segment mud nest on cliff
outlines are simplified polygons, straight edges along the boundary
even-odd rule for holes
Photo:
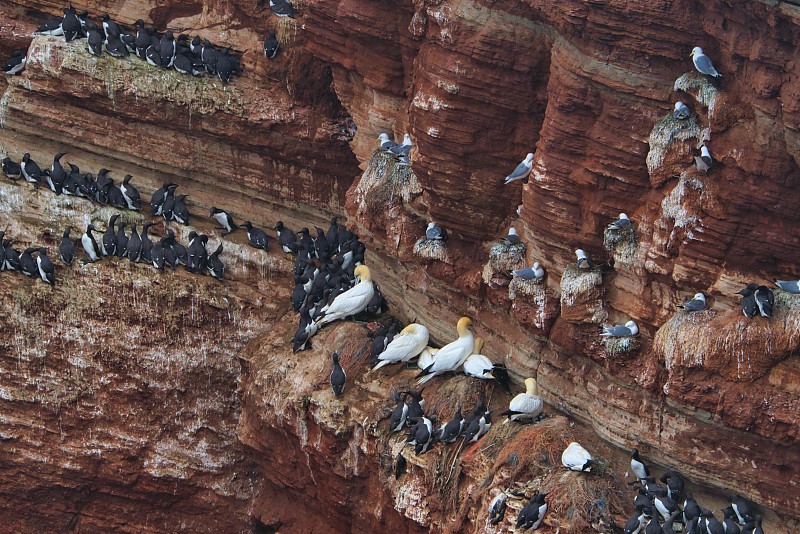
[[[609,357],[614,357],[630,355],[638,351],[641,347],[641,342],[638,336],[612,337],[605,337],[602,341],[605,348],[606,355]]]
[[[368,212],[378,212],[386,209],[386,205],[402,200],[406,204],[415,196],[421,194],[422,190],[414,172],[409,165],[399,165],[391,154],[379,150],[374,153],[355,190],[355,195],[359,208],[359,213]]]
[[[544,284],[545,277],[536,279],[527,280],[514,276],[509,285],[509,297],[512,301],[520,297],[533,297],[533,301],[538,304],[543,305],[546,298],[546,288]]]
[[[602,285],[602,273],[600,267],[588,270],[582,270],[572,264],[565,267],[560,284],[562,296],[562,302],[567,306],[573,306],[576,301],[576,296],[587,294]]]
[[[526,253],[526,245],[522,243],[513,245],[501,241],[494,244],[491,248],[489,254],[489,260],[485,266],[483,272],[483,281],[492,287],[500,285],[504,285],[508,280],[511,271],[525,267]]]
[[[618,262],[629,263],[634,259],[638,245],[638,239],[635,227],[633,225],[618,230],[607,227],[604,232],[604,236],[603,245],[605,249],[614,253],[614,259]]]
[[[669,146],[674,142],[684,142],[690,139],[703,139],[703,131],[701,126],[694,115],[684,120],[675,119],[671,113],[663,117],[653,128],[650,134],[648,142],[650,149],[646,159],[648,167],[648,171],[652,174],[663,165]]]
[[[419,257],[427,259],[442,261],[446,261],[447,257],[447,250],[445,244],[442,240],[430,240],[424,237],[416,241],[412,252]]]
[[[716,80],[708,76],[695,72],[689,72],[680,76],[674,83],[674,91],[682,91],[691,94],[700,105],[709,109],[709,113],[712,113],[718,97],[721,92]]]

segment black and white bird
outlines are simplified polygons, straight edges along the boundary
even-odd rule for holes
[[[285,17],[294,18],[294,9],[292,5],[286,0],[270,0],[269,2],[271,10],[279,17]]]
[[[492,426],[491,417],[491,412],[485,406],[484,402],[480,401],[473,411],[467,421],[465,421],[464,438],[465,443],[476,443],[481,437],[487,433]]]
[[[24,69],[26,62],[26,50],[15,50],[12,54],[10,58],[6,60],[3,69],[4,73],[8,75],[15,75],[20,73]]]
[[[185,201],[188,195],[178,195],[175,199],[173,208],[172,209],[172,220],[177,222],[183,225],[189,225],[190,214]]]
[[[679,120],[685,120],[691,116],[691,111],[689,107],[681,101],[679,101],[674,104],[673,118]]]
[[[162,215],[163,205],[168,197],[173,195],[178,185],[168,182],[166,182],[152,194],[151,201],[151,207],[152,209],[151,214],[155,216]]]
[[[330,383],[335,396],[339,396],[344,392],[346,379],[346,373],[340,364],[338,352],[334,352],[332,355],[333,368],[330,377]]]
[[[702,311],[706,309],[707,305],[706,298],[704,294],[701,292],[695,294],[693,298],[684,302],[682,306],[678,306],[688,312],[693,312]]]
[[[159,43],[161,66],[165,68],[171,68],[174,63],[176,52],[176,44],[174,38],[173,32],[167,29],[162,36]]]
[[[114,256],[116,253],[116,221],[120,216],[119,214],[115,214],[110,217],[107,228],[102,237],[101,244],[101,250],[104,256]]]
[[[49,172],[46,176],[48,187],[59,196],[62,192],[64,183],[66,179],[66,173],[59,160],[66,154],[62,152],[63,153],[57,153],[54,157],[53,163]]]
[[[116,58],[127,58],[130,54],[126,45],[119,37],[112,34],[111,35],[107,34],[105,41],[105,48],[108,54]]]
[[[490,505],[488,516],[488,522],[492,525],[496,525],[503,521],[507,507],[506,503],[507,495],[505,492],[501,491],[495,496]]]
[[[265,55],[268,59],[273,59],[277,55],[279,48],[279,42],[274,31],[269,29],[269,33],[265,39],[263,46]]]
[[[217,208],[213,206],[210,211],[211,217],[218,221],[222,229],[226,230],[220,235],[225,236],[235,231],[238,227],[234,222],[232,216],[225,211]]]
[[[223,246],[221,242],[216,250],[208,257],[207,268],[210,275],[214,278],[220,280],[224,280],[224,265],[219,257],[223,250]]]
[[[736,515],[740,524],[743,525],[754,520],[755,516],[755,510],[754,505],[745,499],[738,495],[736,495],[732,500],[731,506]]]
[[[436,434],[434,431],[432,420],[427,417],[423,416],[418,418],[416,423],[412,428],[407,439],[407,443],[415,446],[415,455],[421,455],[428,451],[435,444],[436,438]]]
[[[285,253],[297,253],[298,251],[297,239],[295,233],[289,229],[285,227],[282,221],[278,221],[274,228],[277,232],[279,243]]]
[[[740,534],[740,529],[738,524],[739,520],[732,506],[729,506],[723,509],[722,509],[724,516],[723,527],[724,525],[724,534]]]
[[[533,496],[525,507],[523,507],[518,516],[515,527],[524,530],[532,529],[536,530],[541,526],[548,507],[545,498],[548,493],[540,493]]]
[[[129,182],[133,177],[129,174],[123,178],[123,181],[119,189],[129,210],[139,210],[141,206],[141,199],[138,190]]]
[[[515,227],[510,227],[508,234],[500,240],[504,242],[508,245],[516,245],[520,243],[520,238],[517,233]]]
[[[116,242],[115,253],[116,257],[120,258],[127,257],[127,247],[129,239],[125,231],[126,223],[122,221],[119,225],[116,235]]]
[[[592,262],[588,257],[585,251],[581,249],[575,249],[576,259],[576,263],[577,267],[581,270],[592,270]]]
[[[650,476],[650,472],[647,466],[640,457],[638,449],[634,448],[631,451],[631,469],[638,482],[643,482]]]
[[[505,184],[524,179],[529,176],[532,170],[534,154],[532,153],[528,153],[525,158],[514,170],[514,171],[505,178],[504,183]]]
[[[754,317],[759,315],[759,309],[755,299],[755,292],[758,288],[758,284],[750,283],[746,287],[736,293],[742,296],[740,303],[743,312],[746,317]]]
[[[713,160],[711,156],[710,152],[707,146],[703,145],[701,148],[701,156],[695,156],[695,163],[698,171],[705,173],[707,173],[709,169],[711,169],[713,165]]]
[[[264,250],[268,250],[268,235],[262,230],[253,226],[250,221],[246,221],[240,225],[247,229],[248,242],[251,247]]]
[[[450,421],[444,425],[442,427],[439,440],[443,443],[454,443],[464,430],[465,420],[462,415],[460,409],[458,409]]]
[[[65,41],[69,42],[78,37],[83,37],[83,31],[81,22],[78,17],[75,8],[71,6],[63,9],[64,15],[62,22],[62,29]]]
[[[618,219],[614,221],[608,225],[608,229],[613,231],[617,231],[625,229],[630,227],[632,224],[626,213],[620,213]]]
[[[126,249],[126,254],[129,260],[135,263],[139,261],[141,257],[141,253],[142,243],[141,238],[136,228],[136,223],[131,223],[131,235],[128,241]]]
[[[54,17],[44,23],[37,28],[36,33],[45,35],[58,36],[63,36],[63,32],[62,25],[63,18],[59,17],[59,18]]]
[[[226,49],[218,53],[215,68],[218,78],[225,84],[227,84],[235,74],[241,73],[241,65],[237,59],[230,55],[230,50]]]
[[[667,489],[667,496],[679,503],[683,499],[684,482],[680,474],[674,471],[666,471],[659,478],[660,482],[666,483]]]
[[[399,394],[393,391],[393,398],[396,402],[396,405],[392,412],[390,419],[390,430],[393,432],[398,432],[405,427],[409,410],[409,407],[405,400],[406,393]]]
[[[693,59],[694,67],[701,73],[717,78],[722,76],[715,68],[710,58],[705,55],[701,47],[694,47],[690,55]]]
[[[97,56],[102,55],[103,42],[104,40],[102,35],[99,30],[93,29],[89,29],[87,36],[87,51],[91,54]]]
[[[430,221],[427,226],[425,235],[427,240],[436,240],[445,241],[448,239],[448,235],[446,229],[435,223]]]
[[[29,277],[39,277],[39,271],[37,261],[33,258],[32,254],[38,250],[37,248],[29,247],[24,250],[19,256],[19,271]]]
[[[663,495],[654,495],[654,505],[656,509],[661,515],[664,520],[667,520],[675,511],[679,510],[679,504],[665,494]],[[663,491],[662,487],[661,491]]]
[[[36,162],[32,160],[29,153],[25,153],[23,156],[22,161],[20,165],[22,174],[26,181],[38,185],[42,175],[41,169]]]
[[[99,18],[102,24],[103,32],[107,38],[110,36],[118,39],[121,33],[119,26],[113,21],[107,13],[103,13]]]
[[[84,250],[87,253],[88,259],[83,262],[85,263],[98,261],[101,256],[101,249],[92,233],[92,232],[98,230],[90,223],[81,238],[81,243]]]
[[[45,248],[38,248],[39,253],[36,259],[37,266],[39,274],[42,280],[52,286],[55,286],[55,267],[51,260],[47,257],[47,252]]]
[[[67,265],[71,264],[74,258],[75,248],[75,244],[70,237],[70,234],[72,227],[68,226],[65,230],[59,246],[59,256],[62,262]]]
[[[6,156],[2,161],[2,170],[5,176],[15,180],[19,179],[22,175],[22,170],[20,164],[12,161],[10,157]]]

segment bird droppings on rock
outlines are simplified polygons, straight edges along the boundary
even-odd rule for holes
[[[489,252],[489,258],[484,267],[482,277],[485,283],[491,287],[503,286],[508,285],[511,271],[525,267],[527,246],[523,243],[511,245],[502,241],[494,243]]]
[[[441,240],[432,240],[422,237],[415,242],[413,250],[414,254],[420,258],[446,262],[448,258],[446,244]]]
[[[604,229],[603,244],[604,248],[613,254],[615,263],[625,264],[629,265],[633,263],[638,249],[638,241],[637,230],[635,226],[631,225],[618,230],[609,228]]]
[[[602,271],[598,268],[587,270],[581,270],[577,266],[570,264],[564,270],[560,284],[561,292],[561,313],[563,318],[569,322],[602,324],[607,316],[602,299],[603,293],[603,284]]]
[[[369,213],[384,211],[389,203],[401,201],[407,203],[416,196],[422,193],[422,189],[410,165],[398,165],[393,156],[383,151],[378,150],[374,152],[355,189],[355,196],[359,215]]]

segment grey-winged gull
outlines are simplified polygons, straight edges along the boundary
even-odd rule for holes
[[[614,230],[616,231],[624,229],[630,227],[632,224],[626,213],[620,213],[618,219],[609,224],[608,227],[610,230]]]
[[[520,243],[520,239],[515,228],[511,227],[509,230],[508,235],[500,239],[510,245],[516,245]]]
[[[381,133],[378,138],[380,142],[380,149],[386,151],[391,151],[389,150],[397,145],[397,143],[390,139],[387,133]]]
[[[406,133],[404,136],[403,143],[390,148],[389,151],[394,154],[400,156],[404,155],[408,155],[412,146],[412,142],[410,136]]]
[[[686,104],[681,101],[675,103],[673,114],[673,118],[679,120],[683,120],[689,118],[691,114],[691,110]]]
[[[532,266],[524,269],[513,270],[512,275],[520,278],[524,280],[538,280],[544,277],[545,271],[541,266],[539,262],[535,262]]]
[[[629,321],[622,325],[616,325],[608,327],[604,327],[600,337],[626,337],[638,334],[638,325],[633,321]]]
[[[777,286],[784,291],[793,294],[800,294],[800,280],[793,280],[789,281],[779,280],[775,279],[774,281]]]
[[[705,55],[701,47],[694,47],[690,55],[693,59],[694,65],[699,72],[714,77],[721,77],[722,75],[717,72],[710,58]]]
[[[531,172],[533,164],[533,160],[534,154],[529,152],[526,157],[515,169],[512,173],[505,178],[505,184],[509,183],[526,178]]]
[[[444,241],[448,239],[447,231],[442,227],[433,222],[430,222],[427,227],[426,232],[426,239],[431,240],[440,240]]]
[[[702,293],[696,293],[692,299],[685,301],[683,305],[679,306],[689,312],[693,312],[705,310],[707,305],[705,295]]]

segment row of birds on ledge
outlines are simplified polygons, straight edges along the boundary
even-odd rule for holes
[[[183,74],[198,76],[205,73],[211,76],[217,76],[224,83],[228,83],[233,76],[242,72],[240,60],[228,47],[215,46],[207,39],[180,34],[177,39],[169,29],[160,35],[155,27],[147,24],[140,18],[130,30],[112,20],[107,13],[99,17],[99,24],[90,19],[87,11],[78,13],[74,7],[70,6],[63,10],[65,16],[47,21],[37,29],[37,34],[63,36],[67,42],[82,38],[87,38],[87,52],[98,57],[103,54],[103,49],[113,57],[124,59],[133,55],[155,67],[172,68]],[[24,70],[27,55],[25,50],[16,50],[3,66],[4,74],[15,75]],[[280,17],[294,17],[294,9],[287,0],[270,0],[271,11]],[[263,45],[265,56],[270,59],[275,58],[280,46],[274,30],[269,30]]]

